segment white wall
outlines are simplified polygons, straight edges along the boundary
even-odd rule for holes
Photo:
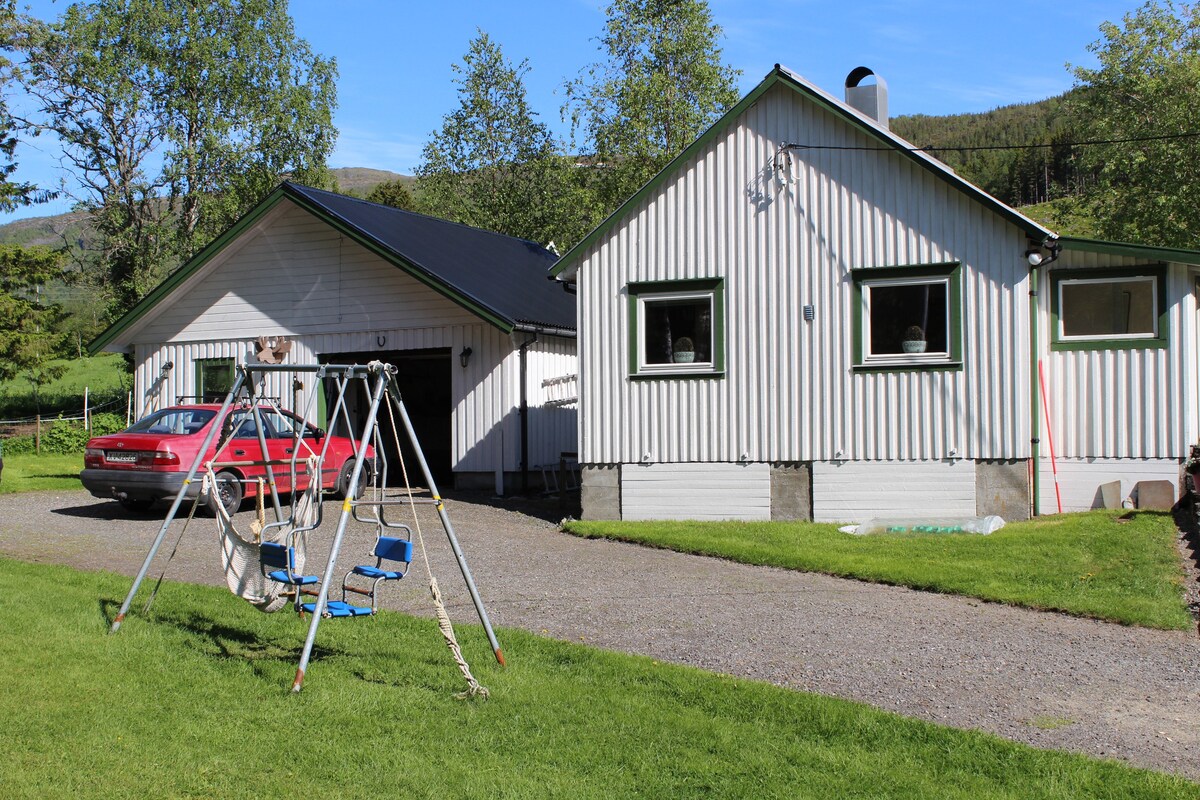
[[[879,147],[878,142],[781,86],[776,86],[698,153],[586,254],[579,268],[582,462],[631,464],[647,451],[658,462],[754,461],[912,460],[1021,458],[1029,455],[1028,273],[1023,232],[898,152],[819,149],[794,153],[784,181],[771,166],[779,146],[786,142]],[[952,261],[963,263],[964,368],[958,371],[852,371],[852,269]],[[726,376],[712,379],[634,381],[628,378],[628,282],[724,276],[726,292]],[[813,304],[816,319],[805,323],[800,309]]]

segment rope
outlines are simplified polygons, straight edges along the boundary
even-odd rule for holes
[[[455,695],[458,700],[477,696],[487,700],[490,691],[474,677],[457,641],[450,618],[444,604],[437,581],[433,574],[424,542],[419,519],[405,460],[400,445],[390,395],[385,398],[397,452],[399,459],[406,491],[413,517],[416,536],[429,585],[439,629],[454,660],[468,685],[468,689]]]

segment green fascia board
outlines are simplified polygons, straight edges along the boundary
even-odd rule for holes
[[[664,183],[673,174],[776,84],[781,83],[816,103],[821,108],[840,117],[854,128],[903,154],[922,167],[983,204],[1023,231],[1028,236],[1038,241],[1054,238],[1055,233],[1023,215],[957,175],[948,166],[918,150],[885,129],[870,124],[848,107],[822,92],[777,63],[764,80],[624,203],[581,241],[560,258],[551,270],[551,275],[556,278],[581,258],[584,253],[610,230],[633,208]]]
[[[1175,248],[1165,248],[1136,244],[1072,237],[1062,237],[1057,240],[1065,249],[1109,255],[1120,256],[1193,265],[1200,265],[1200,251]]]
[[[515,324],[404,258],[355,227],[315,206],[297,192],[289,191],[288,184],[284,183],[195,256],[169,276],[129,311],[115,322],[88,345],[88,354],[95,355],[112,342],[121,333],[142,318],[155,306],[253,225],[285,198],[293,202],[381,258],[500,330],[507,335],[514,330]]]
[[[173,272],[160,284],[92,341],[88,346],[89,356],[100,352],[121,333],[142,318],[155,306],[188,278],[277,205],[286,196],[282,184],[222,234],[181,267]]]

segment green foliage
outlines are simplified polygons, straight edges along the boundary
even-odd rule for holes
[[[41,440],[41,452],[45,454],[68,455],[82,455],[88,440],[92,437],[115,433],[125,429],[125,416],[111,413],[100,413],[92,416],[92,431],[87,431],[82,420],[74,420],[58,419],[44,424]],[[35,434],[24,434],[7,438],[3,442],[3,452],[7,455],[34,454],[37,449]]]
[[[835,525],[808,523],[608,522],[569,522],[567,532],[645,543],[686,552],[716,556],[746,563],[817,572],[905,586],[1166,629],[1186,629],[1195,625],[1184,603],[1174,523],[1169,513],[1137,512],[1121,523],[1111,511],[1042,517],[1032,521],[1012,523],[988,536],[965,534],[886,534],[856,537],[839,532]]]
[[[445,116],[441,130],[433,133],[423,152],[423,160],[417,172],[423,207],[431,215],[544,244],[583,236],[585,225],[569,223],[578,205],[573,197],[577,178],[571,162],[558,154],[549,130],[528,106],[523,76],[528,72],[527,60],[513,65],[486,33],[480,31],[470,43],[462,64],[454,64],[460,107]]]
[[[20,734],[0,737],[4,793],[10,797],[377,797],[388,793],[414,797],[599,798],[627,797],[896,798],[1194,798],[1197,786],[1183,779],[909,719],[862,705],[504,629],[497,631],[510,665],[497,667],[478,626],[456,625],[464,654],[492,697],[479,703],[454,699],[463,684],[432,621],[384,611],[368,624],[326,622],[302,693],[288,692],[307,625],[290,613],[264,615],[220,588],[164,582],[148,615],[139,601],[117,634],[108,634],[108,622],[130,585],[127,577],[0,559],[0,665],[0,728]],[[295,738],[296,721],[339,734]]]
[[[416,206],[412,193],[408,189],[404,181],[397,179],[383,182],[372,189],[364,198],[368,201],[404,210],[414,210]]]
[[[1078,95],[1080,113],[1086,117],[1090,136],[1100,141],[1189,134],[1200,131],[1200,6],[1152,0],[1124,17],[1120,25],[1106,21],[1100,28],[1103,38],[1089,47],[1099,62],[1098,68],[1075,67],[1074,73],[1082,88]],[[1101,231],[1106,238],[1194,249],[1200,236],[1200,139],[1193,135],[1182,138],[1149,139],[1088,148],[1087,156],[1103,181],[1093,198]]]
[[[50,25],[25,17],[15,46],[26,55],[24,85],[39,108],[38,128],[53,132],[62,143],[66,166],[79,186],[72,193],[91,214],[92,226],[99,238],[93,264],[96,285],[111,295],[111,315],[123,313],[178,264],[255,203],[284,175],[322,186],[330,182],[324,161],[333,147],[334,63],[313,54],[306,43],[295,36],[285,0],[219,0],[198,4],[185,0],[99,0],[67,7],[61,18]]]
[[[62,307],[46,301],[42,293],[42,286],[62,274],[59,254],[46,248],[24,248],[13,246],[0,246],[0,381],[21,377],[32,388],[35,407],[39,407],[40,388],[63,374],[64,368],[52,360],[61,354],[65,338],[57,329],[63,318]]]
[[[1082,123],[1075,112],[1070,94],[1033,103],[1010,105],[983,113],[940,116],[915,115],[895,117],[889,123],[893,131],[950,166],[962,176],[1006,204],[1017,206],[1043,202],[1052,198],[1077,195],[1094,181],[1094,175],[1081,161],[1081,154],[1071,144],[1081,137]]]
[[[606,11],[608,20],[600,42],[606,61],[589,66],[579,78],[567,83],[563,115],[571,119],[573,132],[583,131],[583,149],[602,169],[599,173],[600,207],[613,210],[660,170],[738,100],[736,81],[740,72],[721,63],[720,27],[713,23],[707,1],[701,0],[613,0]]]

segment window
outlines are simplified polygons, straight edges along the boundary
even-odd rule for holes
[[[195,361],[196,371],[196,402],[223,402],[234,382],[234,361],[231,357],[220,359],[199,359]]]
[[[1166,343],[1166,320],[1164,296],[1164,270],[1160,267],[1151,267],[1142,271],[1126,270],[1060,270],[1052,273],[1052,346],[1056,349],[1099,349],[1164,347]]]
[[[663,282],[629,284],[630,312],[630,376],[637,377],[707,375],[721,374],[724,368],[723,279],[704,279]]]
[[[852,271],[855,297],[854,304],[855,366],[861,368],[905,368],[961,366],[961,304],[960,265],[949,264],[859,269]]]

